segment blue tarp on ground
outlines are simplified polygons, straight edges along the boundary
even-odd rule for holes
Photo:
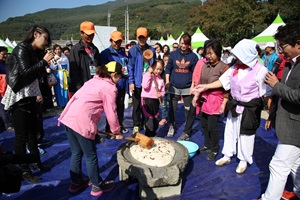
[[[88,188],[76,195],[72,195],[67,191],[70,183],[69,174],[70,150],[65,131],[63,126],[57,128],[57,120],[58,116],[44,118],[44,126],[46,137],[53,140],[53,144],[45,149],[46,153],[42,157],[43,163],[53,168],[50,172],[36,172],[34,173],[42,177],[42,181],[36,184],[29,184],[24,180],[20,192],[13,194],[0,194],[0,199],[39,200],[59,200],[70,199],[74,200],[91,199],[124,200],[133,200],[140,199],[139,194],[138,181],[134,179],[128,181],[120,182],[118,178],[118,168],[116,154],[119,145],[127,141],[113,140],[109,139],[97,144],[97,150],[101,175],[104,179],[111,180],[115,180],[116,186],[114,190],[103,194],[97,198],[89,195],[91,188]],[[171,200],[197,200],[249,200],[259,197],[261,193],[265,191],[268,182],[269,174],[268,165],[274,153],[278,141],[275,135],[275,131],[265,131],[264,126],[265,120],[261,119],[261,124],[256,134],[254,153],[254,163],[248,167],[245,173],[241,175],[236,174],[235,170],[238,164],[237,158],[233,157],[232,162],[228,165],[221,167],[216,166],[213,161],[207,161],[205,158],[208,153],[203,153],[190,159],[183,175],[183,183],[181,195],[167,198]],[[184,127],[184,109],[182,104],[179,104],[176,117],[176,132],[174,136],[171,140],[177,140],[181,133]],[[13,150],[14,133],[3,132],[0,136],[0,142],[6,151]],[[196,119],[193,129],[195,133],[190,140],[202,146],[204,142],[200,119]],[[126,109],[124,125],[130,128],[130,132],[125,136],[130,136],[132,129],[131,108]],[[223,145],[223,133],[225,125],[221,119],[219,123],[221,150]],[[158,130],[157,136],[166,137],[168,126],[167,124]],[[102,117],[100,128],[104,128]],[[86,175],[85,161],[83,165],[84,172]],[[218,159],[223,155],[219,152]]]

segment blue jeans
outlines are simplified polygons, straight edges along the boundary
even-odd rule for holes
[[[86,161],[86,165],[88,173],[89,178],[94,186],[99,186],[102,181],[102,179],[100,176],[98,165],[98,160],[96,152],[96,145],[95,140],[91,140],[86,138],[82,136],[78,133],[74,131],[70,128],[66,126],[67,135],[70,145],[71,152],[70,173],[71,181],[76,184],[81,184],[82,178],[82,169],[81,165],[82,161],[82,157],[84,154]]]

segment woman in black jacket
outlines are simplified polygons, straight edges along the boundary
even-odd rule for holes
[[[6,110],[11,109],[13,122],[15,132],[15,155],[26,155],[26,145],[31,154],[38,154],[37,135],[37,114],[36,105],[37,101],[42,101],[42,98],[38,98],[41,94],[39,86],[38,78],[45,74],[48,63],[54,56],[52,52],[44,53],[46,47],[51,45],[50,33],[45,27],[41,26],[35,25],[29,31],[24,41],[18,44],[14,49],[9,59],[9,65],[7,71],[6,81],[8,85],[7,89],[2,101]],[[19,164],[23,172],[23,178],[30,183],[34,183],[40,181],[39,177],[33,175],[28,164]],[[36,161],[37,163],[37,167],[41,169],[45,169],[40,160],[40,159]]]

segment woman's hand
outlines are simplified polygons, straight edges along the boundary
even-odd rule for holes
[[[269,118],[268,120],[266,120],[265,126],[265,130],[271,130],[271,126],[272,122]]]
[[[43,101],[43,97],[41,96],[37,96],[36,98],[36,102],[38,102],[39,103]]]
[[[48,63],[54,58],[54,53],[52,51],[48,51],[45,55],[43,59]]]

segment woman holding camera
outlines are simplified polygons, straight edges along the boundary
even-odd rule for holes
[[[36,103],[42,101],[38,80],[42,75],[46,73],[46,68],[49,62],[54,56],[52,52],[47,52],[45,55],[45,47],[50,46],[51,42],[50,33],[46,27],[35,25],[29,31],[25,39],[15,47],[9,59],[9,64],[7,71],[6,81],[8,85],[7,89],[2,101],[6,110],[10,109],[12,113],[13,124],[15,131],[15,145],[14,149],[16,155],[26,155],[26,145],[31,154],[39,154],[37,142],[37,114]],[[21,164],[20,167],[23,172],[23,179],[27,180],[30,183],[34,183],[40,181],[39,177],[33,175],[31,170],[28,164]],[[37,161],[37,167],[42,170],[46,169],[41,163],[40,158]]]

